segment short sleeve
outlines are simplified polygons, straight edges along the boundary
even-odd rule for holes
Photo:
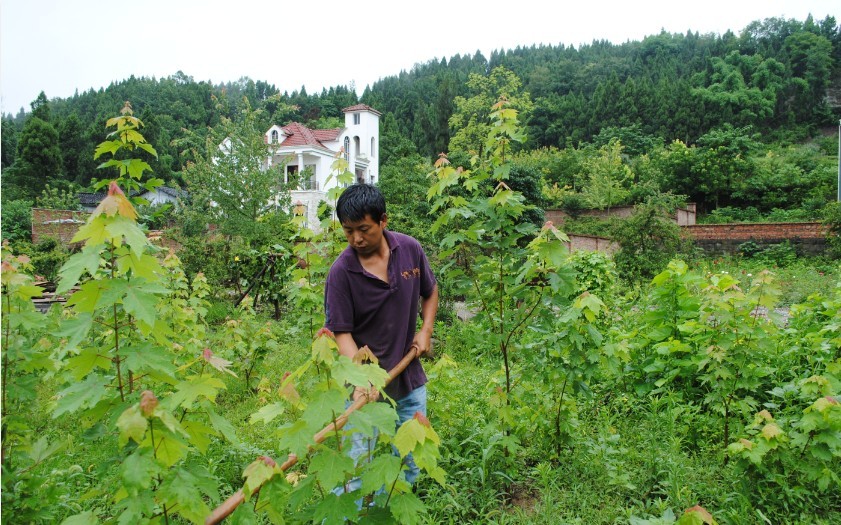
[[[418,242],[419,261],[419,265],[421,273],[420,295],[425,298],[430,296],[434,289],[437,281],[432,271],[426,255],[420,244]]]
[[[354,329],[353,314],[353,303],[347,276],[347,270],[338,264],[334,264],[329,271],[325,284],[325,327],[335,333],[350,332]]]

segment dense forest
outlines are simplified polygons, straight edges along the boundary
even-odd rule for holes
[[[360,102],[382,111],[381,162],[385,166],[414,153],[432,161],[440,152],[471,151],[469,128],[487,117],[487,107],[478,110],[470,101],[488,102],[504,95],[512,101],[528,134],[520,147],[523,152],[554,152],[539,165],[548,187],[576,189],[576,175],[586,174],[580,148],[607,148],[612,141],[621,143],[620,156],[638,163],[630,178],[639,184],[654,164],[659,186],[697,201],[703,211],[730,206],[752,206],[764,209],[802,207],[809,201],[823,201],[831,192],[827,171],[816,173],[801,157],[815,157],[789,149],[834,128],[841,111],[841,29],[833,16],[817,22],[810,17],[803,21],[779,18],[755,21],[736,34],[663,33],[620,45],[598,40],[583,46],[534,46],[494,51],[488,59],[480,53],[432,60],[369,85],[360,98],[348,87],[336,86],[311,95],[304,90],[281,94],[274,85],[246,78],[219,84],[196,80],[181,71],[167,78],[129,78],[98,90],[90,90],[65,99],[40,96],[31,103],[31,111],[2,116],[3,200],[36,200],[46,187],[72,192],[87,187],[96,175],[97,162],[90,155],[101,138],[105,121],[128,99],[145,126],[144,135],[160,154],[152,163],[153,174],[170,184],[183,186],[182,171],[193,155],[204,147],[202,137],[224,117],[237,117],[246,99],[250,107],[260,109],[264,124],[297,121],[313,127],[340,125],[341,108]],[[771,146],[795,159],[782,168],[789,186],[763,180],[753,186],[774,186],[773,192],[795,197],[754,202],[755,187],[735,188],[731,182],[744,179],[744,172],[781,171],[779,166],[746,166],[744,160],[752,155],[761,160]],[[834,142],[826,138],[815,147],[832,155]],[[730,166],[709,159],[710,155],[732,159]],[[678,159],[691,151],[693,162]]]

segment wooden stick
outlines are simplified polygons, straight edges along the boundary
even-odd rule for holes
[[[347,422],[349,415],[369,402],[368,395],[361,397],[352,403],[335,421],[330,423],[312,437],[315,444],[319,444],[336,431],[342,429]],[[241,488],[216,508],[212,512],[205,520],[205,525],[217,525],[234,512],[237,507],[245,501],[245,494]],[[393,368],[388,373],[389,377],[385,384],[387,385],[403,371],[413,361],[418,357],[419,348],[413,344],[408,354]],[[286,471],[297,463],[298,457],[293,454],[289,454],[287,459],[280,467],[281,471]],[[257,493],[261,487],[257,487],[253,493]]]

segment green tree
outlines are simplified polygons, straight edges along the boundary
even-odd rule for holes
[[[481,156],[486,148],[485,142],[491,129],[490,108],[501,98],[505,98],[510,108],[518,112],[522,121],[526,121],[534,106],[528,93],[521,91],[522,82],[514,73],[503,67],[497,67],[492,70],[489,76],[471,74],[467,83],[471,95],[467,97],[459,96],[454,99],[455,110],[449,120],[450,132],[449,152],[460,151]],[[521,142],[523,137],[516,137]]]
[[[57,180],[60,176],[62,163],[58,132],[50,123],[33,115],[27,121],[19,137],[18,148],[12,179],[13,184],[21,197],[28,198],[35,197],[49,182]]]
[[[615,139],[608,144],[600,148],[597,156],[593,156],[586,159],[583,164],[587,181],[582,191],[583,197],[589,206],[600,209],[609,209],[613,206],[624,203],[630,193],[626,186],[633,181],[633,174],[630,167],[624,162],[622,154],[622,144]]]
[[[271,145],[266,143],[261,118],[262,110],[253,110],[247,100],[243,100],[243,108],[237,120],[223,118],[220,124],[211,130],[206,140],[206,154],[195,151],[197,161],[187,165],[183,175],[192,199],[187,213],[200,214],[207,222],[216,224],[223,234],[241,236],[248,241],[256,243],[272,234],[272,222],[264,220],[270,215],[290,209],[289,191],[296,181],[284,183],[283,164],[267,168],[265,164],[271,153]]]
[[[613,232],[613,237],[621,249],[613,256],[621,276],[629,281],[640,282],[650,279],[665,269],[669,262],[678,254],[687,250],[688,244],[681,236],[681,229],[672,219],[670,215],[679,201],[674,197],[667,194],[649,198],[647,202],[637,206],[631,217],[618,223]]]
[[[59,144],[61,152],[63,173],[63,179],[72,182],[78,182],[86,180],[82,171],[85,164],[82,159],[82,152],[87,150],[87,143],[85,139],[83,126],[76,112],[70,114],[67,118],[61,121],[58,127]]]
[[[17,148],[17,143],[18,133],[17,128],[13,120],[4,116],[0,122],[2,122],[2,129],[0,129],[0,141],[2,141],[2,145],[0,145],[0,169],[4,170],[13,165]]]
[[[695,182],[708,206],[712,204],[715,208],[728,205],[732,200],[732,195],[737,185],[741,185],[751,177],[755,171],[751,154],[759,146],[749,127],[735,128],[728,124],[719,129],[712,130],[700,138],[698,142],[700,159],[698,177]]]
[[[381,170],[378,186],[385,198],[388,207],[389,227],[397,231],[408,234],[416,238],[425,246],[431,246],[434,241],[430,228],[434,219],[430,215],[430,204],[423,198],[427,193],[432,182],[427,175],[432,169],[431,163],[415,153],[413,155],[394,160],[391,164],[384,166]]]

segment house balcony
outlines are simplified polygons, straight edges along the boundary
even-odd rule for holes
[[[303,191],[317,191],[321,189],[317,180],[313,178],[308,180],[301,181],[298,186],[298,190]]]

